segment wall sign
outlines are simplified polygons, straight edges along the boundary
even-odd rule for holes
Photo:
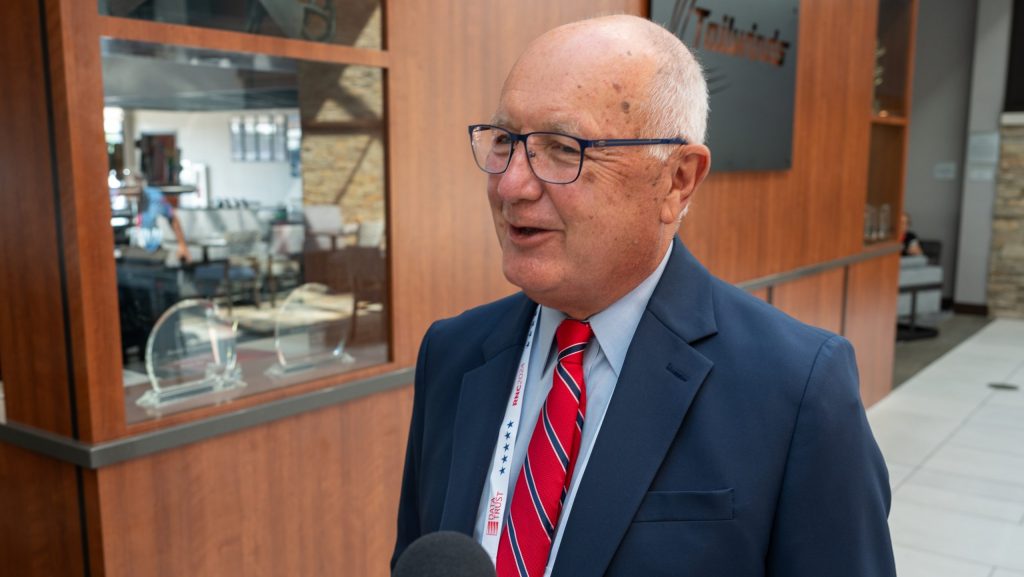
[[[710,94],[710,111],[707,144],[711,148],[713,169],[717,171],[780,170],[790,168],[792,157],[792,136],[798,26],[799,0],[650,0],[650,19],[665,26],[678,37],[694,52],[704,69]]]

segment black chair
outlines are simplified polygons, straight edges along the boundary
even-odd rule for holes
[[[927,257],[930,265],[941,265],[941,255],[942,245],[941,241],[935,240],[927,240],[919,239],[919,243],[925,256]]]

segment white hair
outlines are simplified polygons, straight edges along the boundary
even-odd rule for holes
[[[647,37],[651,44],[657,64],[657,70],[648,87],[650,96],[646,105],[647,124],[645,128],[648,137],[655,138],[680,137],[693,144],[704,144],[709,106],[707,85],[700,64],[681,40],[659,25],[650,22],[651,33]],[[662,160],[666,160],[672,148],[653,145],[650,149],[652,155]]]

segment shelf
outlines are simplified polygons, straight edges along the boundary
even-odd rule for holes
[[[877,114],[871,114],[871,123],[874,124],[892,126],[902,126],[904,127],[908,125],[908,120],[905,116],[897,115],[891,115],[881,116]]]

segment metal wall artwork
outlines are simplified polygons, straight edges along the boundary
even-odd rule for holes
[[[783,170],[791,167],[799,0],[650,0],[651,20],[664,26],[676,35],[694,52],[704,69],[710,94],[710,111],[707,142],[712,151],[713,165],[715,171]]]

